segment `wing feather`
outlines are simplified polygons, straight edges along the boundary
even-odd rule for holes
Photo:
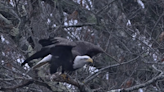
[[[77,44],[73,42],[64,38],[58,37],[54,37],[56,38],[51,39],[53,38],[45,39],[38,40],[40,41],[38,42],[42,45],[42,49],[39,51],[38,51],[34,54],[26,59],[21,65],[22,66],[29,62],[30,61],[34,59],[43,58],[52,53],[53,50],[55,53],[54,48],[56,48],[56,46],[62,46],[71,47],[75,47],[76,45]]]
[[[103,52],[103,49],[91,43],[84,41],[78,41],[74,42],[76,43],[76,48],[75,46],[72,50],[73,54],[74,54],[77,55],[75,54],[82,55],[87,55],[91,57],[92,57],[98,54]]]

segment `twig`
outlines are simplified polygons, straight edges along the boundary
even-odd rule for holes
[[[115,67],[122,65],[124,65],[133,61],[134,61],[140,57],[140,55],[142,55],[143,51],[141,54],[136,57],[126,62],[115,64],[113,65],[109,65],[105,67],[100,69],[99,71],[94,73],[95,74],[92,74],[86,78],[83,82],[84,84],[88,82],[94,78],[101,73],[103,72],[101,71],[103,71],[110,68]]]
[[[90,26],[94,26],[98,24],[95,23],[87,23],[83,24],[74,25],[64,26],[60,26],[63,28],[76,27],[77,27]]]
[[[110,9],[109,5],[110,5],[117,0],[112,0],[114,1],[111,1],[105,6],[97,12],[96,11],[96,15],[100,14],[99,15],[106,10],[108,10],[109,7]]]
[[[57,82],[65,82],[75,86],[79,88],[80,92],[92,92],[92,90],[84,85],[84,83],[79,82],[81,81],[76,80],[76,81],[69,76],[67,74],[68,78],[67,79],[63,79],[63,76],[62,78],[60,77],[52,79]]]
[[[135,86],[123,89],[119,89],[120,90],[117,92],[131,92],[131,91],[139,89],[147,86],[150,85],[158,80],[163,79],[164,77],[164,72],[161,70],[157,69],[157,67],[156,67],[153,65],[152,64],[153,69],[161,73],[159,75],[144,83],[137,85],[135,85]],[[118,90],[118,89],[113,90],[115,91]]]
[[[26,81],[22,84],[10,87],[0,87],[0,91],[3,91],[14,90],[14,89],[23,87],[33,83],[35,81],[31,79],[27,81]]]
[[[119,92],[130,92],[137,89],[145,87],[157,81],[158,80],[163,79],[164,77],[163,73],[162,71],[159,75],[144,83],[137,85],[135,85],[135,86],[124,89],[123,89]]]
[[[20,85],[13,86],[9,87],[0,87],[0,91],[4,91],[13,90],[19,88],[23,88],[21,87],[27,86],[33,83],[38,84],[36,85],[40,85],[46,87],[51,90],[53,90],[51,86],[52,85],[47,84],[49,83],[42,81],[44,82],[35,79],[31,79],[20,77],[18,78],[4,79],[0,79],[1,81],[5,80],[3,81],[9,81],[17,79],[22,80],[23,80],[20,84]],[[61,78],[61,76],[57,78],[53,78],[53,81],[58,82],[66,82],[67,83],[75,86],[78,87],[81,92],[92,92],[90,91],[92,90],[87,87],[82,83],[78,81],[73,80],[70,76],[68,79],[69,80]]]
[[[154,30],[157,25],[161,19],[164,15],[164,12],[163,12],[156,22],[151,31],[153,33]]]
[[[112,56],[107,53],[104,51],[103,53],[105,54],[112,59],[117,62],[120,62]]]

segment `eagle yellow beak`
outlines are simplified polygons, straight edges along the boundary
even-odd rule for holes
[[[89,58],[88,60],[87,58],[87,61],[93,63],[93,59]]]

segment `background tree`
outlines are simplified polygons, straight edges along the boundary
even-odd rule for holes
[[[46,92],[58,91],[71,92],[86,91],[101,92],[112,91],[135,92],[139,91],[150,92],[163,92],[164,90],[163,80],[164,76],[163,57],[164,47],[163,49],[164,40],[163,24],[164,16],[164,1],[162,0],[1,0],[0,3],[0,52],[0,90],[10,92],[28,92],[26,91],[39,92],[41,91]],[[58,79],[51,81],[46,79],[45,76],[48,72],[47,70],[48,66],[40,69],[37,75],[33,70],[25,74],[29,68],[28,66],[22,67],[19,65],[26,58],[41,48],[37,40],[50,37],[60,36],[72,40],[84,40],[95,44],[103,48],[106,53],[94,57],[94,64],[91,66],[85,66],[84,68],[77,71],[72,75],[70,81],[65,81]],[[29,64],[30,67],[39,60],[34,60],[35,62]]]

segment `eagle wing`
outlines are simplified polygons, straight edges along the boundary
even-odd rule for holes
[[[54,44],[60,44],[69,46],[72,45],[76,46],[72,49],[72,53],[75,58],[77,55],[87,55],[91,57],[92,57],[100,53],[104,52],[102,48],[95,45],[86,41],[76,41],[74,42],[64,38],[60,37],[54,37],[56,38],[52,38],[41,40],[39,42],[42,46]]]
[[[39,40],[39,42],[43,47],[55,44],[56,45],[70,46],[76,46],[76,43],[67,39],[60,37],[56,37],[52,38],[44,39]]]
[[[78,55],[88,55],[88,56],[92,57],[98,54],[103,52],[103,49],[91,43],[84,41],[77,41],[75,42],[76,44],[76,48],[75,46],[72,50],[73,54]]]
[[[64,48],[64,47],[68,48],[66,47],[75,47],[76,45],[77,44],[64,38],[58,37],[56,37],[53,39],[48,38],[50,39],[43,39],[39,40],[39,43],[42,45],[42,49],[41,50],[36,52],[36,53],[29,57],[21,64],[22,66],[29,62],[30,61],[34,59],[43,58],[50,54],[55,52],[55,50],[53,50],[57,47],[55,46],[60,46]]]
[[[62,69],[62,73],[65,73],[63,72],[68,70],[69,71],[73,70],[72,64],[73,66],[72,62],[73,60],[73,56],[71,51],[73,47],[72,45],[67,45],[69,46],[65,45],[58,45],[55,47],[50,49],[53,49],[51,50],[52,52],[51,53],[52,57],[50,61],[49,60],[50,66],[50,73],[52,74],[58,71],[57,70],[60,66]]]

